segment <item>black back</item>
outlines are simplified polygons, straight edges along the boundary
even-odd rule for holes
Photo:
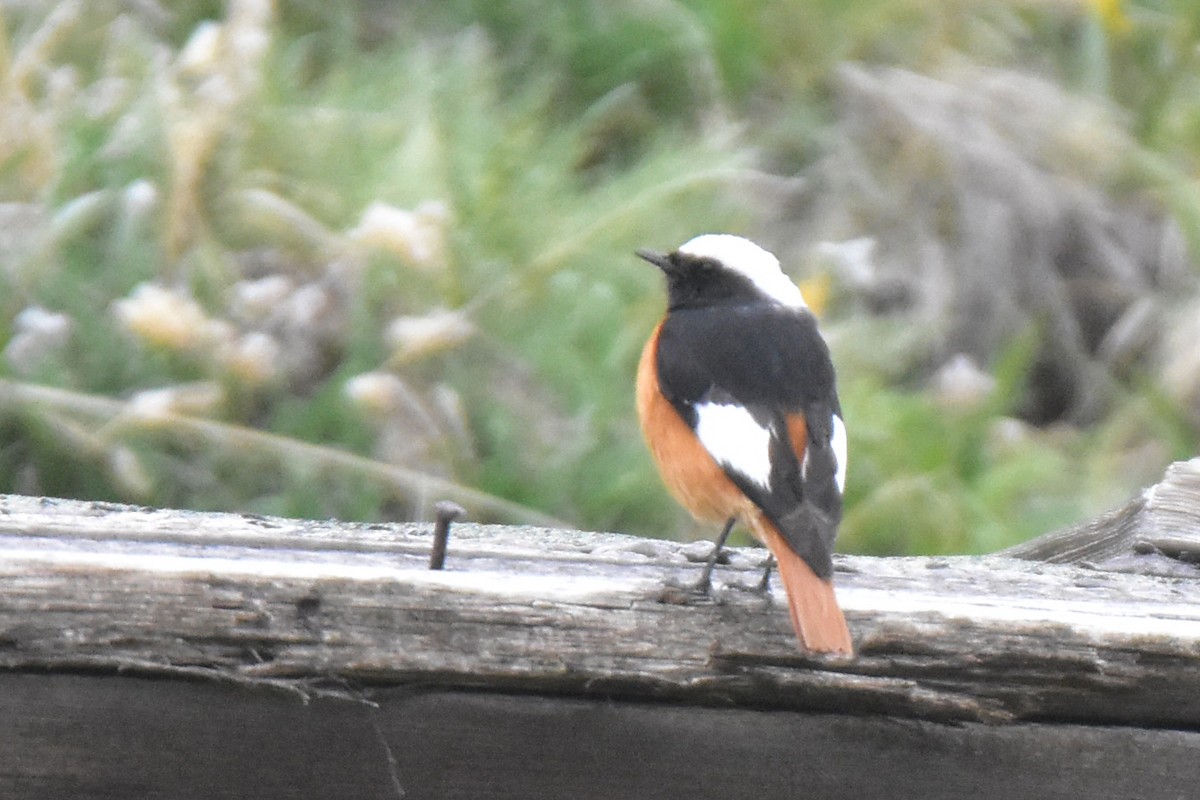
[[[770,431],[770,480],[767,488],[723,464],[727,476],[768,516],[791,546],[820,577],[832,575],[832,550],[843,502],[835,478],[837,466],[830,442],[834,415],[841,416],[829,350],[818,332],[815,318],[806,310],[760,301],[754,303],[677,306],[670,311],[659,335],[657,366],[661,391],[691,428],[697,427],[696,406],[706,403],[736,404],[746,408],[760,425]],[[803,413],[807,428],[807,468],[803,468],[789,440],[786,417]]]

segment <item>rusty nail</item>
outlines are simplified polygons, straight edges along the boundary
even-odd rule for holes
[[[434,538],[430,556],[429,569],[434,570],[441,570],[444,565],[450,532],[451,523],[460,518],[466,513],[462,507],[451,501],[440,501],[435,504],[436,521],[433,534]]]

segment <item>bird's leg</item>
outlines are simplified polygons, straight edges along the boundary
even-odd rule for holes
[[[745,586],[744,588],[753,593],[769,596],[770,592],[770,578],[772,570],[775,564],[774,556],[769,554],[762,576],[757,583]]]
[[[712,573],[719,559],[736,521],[736,517],[730,517],[725,524],[715,543],[712,553],[706,562],[700,578],[694,588],[695,592],[705,595],[711,594],[712,586]]]

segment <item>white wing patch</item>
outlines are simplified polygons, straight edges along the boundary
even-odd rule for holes
[[[746,408],[732,404],[709,403],[698,404],[695,408],[697,418],[695,432],[701,443],[718,464],[739,473],[764,488],[769,488],[771,471],[770,452],[770,431],[758,423]]]
[[[832,419],[831,445],[836,461],[836,470],[835,479],[840,493],[844,493],[845,482],[847,473],[847,457],[848,452],[847,441],[847,432],[843,420],[835,414]]]

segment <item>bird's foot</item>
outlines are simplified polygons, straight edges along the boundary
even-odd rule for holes
[[[737,589],[762,596],[769,599],[771,595],[770,584],[770,576],[775,562],[773,556],[768,556],[763,573],[759,580],[753,583],[738,583],[732,585]]]
[[[712,575],[717,563],[729,563],[724,553],[725,545],[737,518],[731,517],[725,524],[714,545],[712,552],[706,561],[700,577],[690,590],[694,594],[708,598],[713,597]]]
[[[717,563],[728,563],[728,559],[723,549],[735,522],[735,518],[731,518],[725,524],[713,547],[711,552],[705,560],[702,572],[698,580],[692,583],[686,583],[668,579],[666,586],[672,595],[680,593],[695,598],[714,599],[712,576]]]
[[[706,560],[701,575],[697,580],[691,581],[674,578],[669,578],[664,582],[667,588],[673,592],[695,598],[714,599],[714,587],[712,577],[716,563],[729,563],[723,553],[715,551],[712,557]]]

